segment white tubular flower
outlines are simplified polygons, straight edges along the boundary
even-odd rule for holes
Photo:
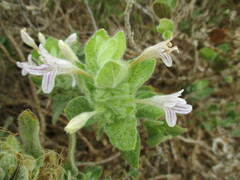
[[[176,51],[179,52],[177,46],[172,46],[172,45],[170,41],[172,40],[170,39],[159,43],[144,50],[144,52],[138,57],[136,61],[140,61],[149,58],[156,59],[160,57],[164,63],[167,67],[171,67],[172,65],[172,59],[170,55],[170,54],[172,51]]]
[[[33,48],[36,50],[38,50],[38,47],[35,42],[30,36],[27,32],[25,27],[24,29],[23,27],[23,30],[22,28],[20,32],[21,36],[21,37],[24,43]]]
[[[41,44],[44,46],[46,42],[46,39],[44,35],[40,32],[38,34],[38,38]]]
[[[65,58],[74,62],[74,61],[78,61],[78,58],[77,57],[71,48],[68,44],[61,40],[59,40],[58,45],[62,53],[65,57]]]
[[[73,84],[75,84],[75,80],[73,74],[76,73],[81,70],[79,69],[70,62],[67,60],[58,58],[53,56],[49,54],[45,48],[40,44],[38,53],[40,54],[42,59],[41,60],[45,63],[43,64],[38,66],[34,64],[28,63],[30,62],[22,63],[17,62],[18,67],[22,68],[24,71],[23,75],[24,74],[28,73],[34,75],[43,76],[42,85],[42,89],[44,93],[50,93],[53,89],[55,83],[55,79],[56,75],[63,74],[68,74],[72,75],[73,79]]]
[[[89,119],[97,113],[98,112],[93,111],[91,112],[85,112],[78,115],[71,119],[70,121],[64,129],[66,132],[71,134],[74,133],[83,127]]]
[[[32,61],[32,57],[31,54],[29,54],[27,60],[28,58],[28,62],[17,62],[17,66],[20,68],[22,68],[21,74],[24,76],[28,74],[27,70],[25,69],[29,66],[36,66],[36,64]]]
[[[180,91],[172,94],[166,95],[157,95],[150,98],[142,99],[136,101],[139,103],[141,103],[155,106],[164,110],[165,114],[166,121],[169,127],[171,127],[175,126],[177,121],[177,117],[176,114],[187,114],[191,112],[192,110],[192,106],[188,104],[187,103],[184,99],[180,98],[179,98],[184,90],[182,90]]]
[[[70,46],[76,43],[77,39],[77,35],[78,34],[74,33],[70,35],[70,37],[69,35],[65,41],[65,43],[69,45]]]

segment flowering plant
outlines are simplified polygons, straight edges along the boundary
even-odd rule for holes
[[[126,41],[122,30],[110,38],[105,30],[101,29],[94,34],[87,42],[84,49],[84,53],[80,54],[81,46],[76,46],[77,38],[76,34],[70,35],[65,41],[55,39],[51,37],[47,39],[41,34],[39,34],[40,45],[38,47],[35,42],[27,33],[24,28],[21,32],[22,40],[34,49],[28,57],[28,62],[18,62],[17,64],[22,70],[22,75],[31,74],[31,75],[42,76],[42,91],[51,95],[54,90],[54,86],[62,76],[70,76],[72,79],[72,87],[77,86],[77,96],[69,101],[64,111],[69,119],[69,124],[65,127],[65,131],[73,136],[75,132],[86,126],[96,123],[98,126],[97,139],[105,132],[114,146],[118,148],[123,156],[132,166],[137,168],[139,163],[140,149],[140,137],[136,127],[140,124],[139,118],[145,118],[144,125],[148,132],[149,136],[147,141],[150,146],[156,146],[164,140],[183,133],[186,130],[176,125],[177,119],[176,114],[186,114],[192,111],[192,106],[186,103],[184,99],[180,98],[183,90],[173,94],[163,95],[156,92],[151,87],[143,85],[151,76],[155,68],[157,58],[161,58],[168,67],[172,66],[172,60],[170,54],[173,51],[178,51],[177,47],[173,47],[169,39],[146,49],[137,57],[129,61],[124,61],[123,57],[126,47]],[[165,120],[158,120],[165,115]]]

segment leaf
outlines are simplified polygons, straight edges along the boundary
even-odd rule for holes
[[[90,166],[86,168],[84,172],[87,179],[88,180],[96,180],[100,178],[102,174],[102,167],[100,166]]]
[[[39,76],[30,76],[31,81],[37,86],[40,87],[41,86],[42,78]]]
[[[172,11],[171,6],[169,0],[155,0],[153,4],[153,8],[154,12],[158,17],[163,18],[163,17],[170,18],[172,14]]]
[[[67,104],[67,102],[63,100],[56,100],[52,105],[52,110],[53,114],[52,119],[52,123],[55,125],[57,121],[57,120],[63,111]]]
[[[89,40],[86,45],[85,49],[86,59],[87,66],[91,71],[96,72],[98,68],[97,60],[98,52],[99,49],[101,45],[109,39],[109,37],[104,29],[101,29],[95,33]]]
[[[188,130],[185,128],[183,128],[177,125],[173,126],[175,127],[170,127],[165,124],[166,128],[166,133],[174,137],[182,134],[186,132]]]
[[[171,136],[167,135],[165,135],[164,131],[164,127],[162,126],[163,122],[159,121],[144,121],[144,126],[147,130],[148,134],[147,144],[151,147],[157,146],[158,145],[162,142],[166,140],[171,138]]]
[[[107,124],[105,127],[105,131],[108,136],[109,136],[110,140],[111,143],[118,148],[118,149],[127,151],[128,150],[132,150],[136,147],[137,137],[137,132],[136,128],[137,124],[137,121],[135,117],[127,117],[123,119],[115,119],[113,123]]]
[[[171,39],[172,35],[172,31],[165,31],[162,35],[162,37],[164,40]]]
[[[97,60],[98,64],[101,66],[105,64],[107,62],[111,60],[112,60],[113,55],[116,53],[117,49],[117,43],[118,43],[116,39],[110,38],[112,39],[109,39],[101,45],[101,46],[98,51]]]
[[[126,40],[124,34],[124,33],[125,32],[121,31],[117,33],[116,33],[114,37],[113,38],[117,40],[117,49],[115,53],[112,57],[112,59],[117,60],[119,60],[123,55],[125,51],[126,47]]]
[[[137,90],[140,86],[144,84],[144,82],[148,80],[152,74],[154,70],[156,64],[156,60],[150,59],[146,59],[137,64],[133,66],[129,69],[128,80],[129,85],[130,83],[130,92],[131,94],[137,91]]]
[[[70,120],[76,116],[84,112],[89,112],[93,111],[93,109],[85,97],[81,96],[80,96],[76,98],[75,98],[69,102],[67,106],[64,110],[64,112],[65,112],[68,119]],[[88,123],[87,121],[87,123],[86,126]]]
[[[58,46],[58,40],[52,37],[49,37],[46,41],[45,46],[44,44],[45,49],[52,55],[55,56],[59,57],[58,56],[60,52],[60,50]]]
[[[140,118],[147,118],[152,120],[156,120],[160,118],[160,117],[164,115],[164,111],[161,109],[154,106],[143,104],[137,104],[137,112],[136,116]],[[138,99],[140,99],[149,98],[153,96],[158,95],[158,93],[154,92],[153,88],[149,87],[145,87],[145,89],[142,88],[142,89],[137,92],[136,97]]]
[[[125,77],[127,72],[127,68],[126,68],[125,64],[121,64],[117,62],[113,61],[109,61],[102,67],[97,75],[96,80],[96,86],[100,88],[113,88],[117,86]]]
[[[160,118],[160,117],[164,115],[164,111],[163,110],[153,106],[149,105],[138,104],[137,107],[137,112],[136,116],[139,118],[148,118],[152,120],[156,120]]]
[[[24,149],[27,154],[32,156],[36,159],[38,159],[38,163],[40,166],[43,162],[44,155],[44,151],[40,143],[39,136],[39,122],[36,116],[29,110],[25,110],[19,115],[18,119],[19,125],[19,129],[20,137],[22,140]]]
[[[171,8],[174,9],[175,9],[177,2],[177,0],[171,0],[170,3]]]
[[[39,52],[38,54],[37,50],[34,49],[31,51],[32,59],[38,63],[42,64],[41,63],[39,57],[40,57]]]
[[[132,180],[139,179],[137,178],[141,175],[140,171],[139,171],[136,169],[131,167],[128,173],[127,172],[128,178],[129,176]]]
[[[207,47],[204,47],[200,49],[199,53],[201,57],[207,60],[211,61],[215,60],[218,56],[219,54],[213,50]]]
[[[29,180],[30,179],[28,169],[25,167],[27,166],[21,165],[19,169],[15,179],[18,180]]]
[[[157,27],[157,31],[162,34],[165,32],[169,31],[172,32],[174,31],[174,24],[172,20],[166,18],[162,18],[161,20],[160,18],[159,25]]]
[[[162,142],[173,137],[183,134],[187,130],[184,128],[182,128],[178,126],[177,125],[173,127],[169,127],[165,122],[161,121],[153,121],[147,120],[149,121],[144,121],[144,126],[147,130],[149,135],[148,138],[147,142],[149,146],[153,147],[156,146]]]
[[[141,151],[140,137],[141,136],[137,135],[137,141],[135,149],[128,151],[124,151],[120,150],[121,153],[124,158],[132,167],[137,168],[139,167],[140,149]]]

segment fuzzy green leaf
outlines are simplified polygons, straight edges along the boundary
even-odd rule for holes
[[[156,107],[150,105],[138,104],[137,107],[137,112],[136,116],[139,118],[147,118],[152,120],[156,120],[160,118],[160,117],[164,115],[164,111],[163,110]]]
[[[102,167],[100,166],[89,166],[91,167],[87,167],[84,172],[85,176],[86,176],[87,180],[97,180],[101,177],[102,173]]]
[[[52,112],[53,114],[52,119],[52,123],[55,125],[57,121],[57,120],[63,111],[67,104],[67,102],[63,100],[56,100],[52,105]]]
[[[105,131],[106,133],[109,137],[112,144],[121,150],[125,150],[126,151],[135,149],[137,140],[137,132],[136,128],[137,124],[137,121],[135,117],[127,117],[123,119],[115,119],[113,123],[107,124],[105,127]]]
[[[159,121],[146,121],[144,122],[144,126],[147,130],[148,134],[147,144],[151,147],[157,146],[157,145],[166,140],[171,138],[171,136],[167,135],[165,135],[164,131],[163,122]]]
[[[50,37],[46,40],[46,42],[44,46],[45,48],[51,55],[55,56],[59,57],[58,56],[60,52],[60,50],[58,46],[58,40],[54,38]]]
[[[132,167],[137,168],[139,167],[139,162],[140,154],[141,146],[140,141],[140,137],[138,134],[137,138],[137,142],[135,148],[135,149],[128,151],[124,151],[120,150],[120,151],[122,155],[125,159]]]
[[[93,111],[93,109],[85,97],[81,96],[78,97],[70,101],[67,106],[64,110],[64,112],[65,112],[68,119],[70,120],[76,116],[84,112],[89,112]],[[92,118],[90,119],[86,122],[85,126],[88,126],[92,124],[96,121],[96,118]]]
[[[126,47],[126,40],[124,34],[124,33],[125,32],[121,31],[117,33],[116,33],[114,37],[113,38],[117,40],[117,44],[116,48],[117,46],[117,51],[115,53],[112,57],[112,59],[117,60],[119,60],[123,55],[125,51]]]
[[[106,31],[103,29],[101,29],[95,33],[89,40],[86,45],[85,49],[86,59],[87,66],[91,71],[96,72],[97,68],[98,70],[97,58],[99,49],[103,43],[105,43],[109,38]]]
[[[16,169],[18,164],[17,160],[17,156],[15,155],[18,155],[14,153],[9,150],[5,151],[4,152],[1,148],[0,155],[0,167],[5,173],[6,179],[10,179],[11,177],[14,173]]]
[[[28,169],[23,165],[21,165],[18,172],[17,177],[14,179],[19,180],[29,180],[30,179]]]
[[[164,111],[161,109],[154,106],[149,105],[145,104],[137,104],[137,117],[142,118],[147,118],[152,120],[156,120],[160,118],[160,117],[164,115]],[[136,97],[138,99],[140,99],[149,98],[153,96],[158,95],[158,93],[154,92],[154,89],[150,87],[146,87],[142,88],[137,92]]]
[[[117,62],[113,61],[108,61],[99,72],[97,75],[96,80],[96,86],[100,88],[113,88],[115,87],[123,80],[127,73],[127,69],[125,66],[125,64],[121,64]]]
[[[174,24],[172,20],[165,18],[161,19],[160,18],[159,25],[157,27],[157,31],[162,34],[167,31],[173,32],[174,30]]]
[[[186,131],[186,129],[178,126],[177,125],[173,127],[169,127],[165,122],[161,121],[151,121],[149,120],[144,122],[144,126],[147,130],[149,135],[148,138],[147,142],[149,146],[153,147],[156,146],[162,142],[173,137],[180,135]]]
[[[165,40],[171,39],[173,33],[171,32],[173,31],[166,31],[162,34],[162,38]]]
[[[40,166],[43,162],[43,159],[44,151],[42,147],[41,146],[39,138],[39,122],[36,116],[29,110],[25,110],[20,114],[18,118],[19,124],[19,128],[20,138],[21,138],[23,142],[23,146],[26,153],[26,154],[30,155],[39,160],[38,162]]]
[[[100,66],[104,65],[106,62],[110,61],[115,53],[116,53],[117,49],[117,44],[118,44],[117,40],[116,40],[112,38],[110,39],[109,39],[101,45],[101,46],[98,51],[97,61]]]
[[[156,60],[150,59],[146,59],[135,65],[131,67],[129,71],[130,71],[128,75],[128,82],[130,85],[130,93],[132,93],[136,92],[138,88],[142,85],[149,79],[153,72],[156,64]]]

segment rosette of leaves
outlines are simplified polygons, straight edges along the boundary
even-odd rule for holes
[[[82,94],[70,101],[65,109],[65,112],[69,120],[84,112],[97,112],[97,114],[90,118],[84,126],[87,126],[97,122],[98,128],[97,138],[100,138],[103,133],[105,132],[109,138],[110,142],[119,149],[123,156],[133,167],[137,168],[139,165],[140,147],[141,148],[140,142],[141,140],[137,128],[140,123],[139,118],[144,118],[155,122],[159,122],[159,118],[164,114],[162,110],[149,105],[140,105],[136,103],[136,99],[147,98],[157,94],[151,87],[142,87],[143,84],[149,79],[153,72],[157,61],[153,59],[146,59],[132,66],[131,61],[124,61],[122,58],[126,48],[126,41],[123,32],[119,32],[112,37],[109,37],[106,31],[102,29],[98,31],[90,38],[85,47],[85,60],[81,62],[85,62],[83,69],[90,74],[90,77],[85,77],[81,75],[75,75],[76,80]],[[157,132],[164,132],[155,134],[155,136],[161,136],[162,138],[154,143],[149,143],[149,145],[154,146],[159,144],[167,137],[169,138],[181,134],[184,130],[167,128],[165,123],[159,123]],[[151,128],[152,124],[150,124],[145,126],[149,133],[149,138],[156,138],[150,133],[156,131]],[[170,130],[174,133],[169,132]]]

